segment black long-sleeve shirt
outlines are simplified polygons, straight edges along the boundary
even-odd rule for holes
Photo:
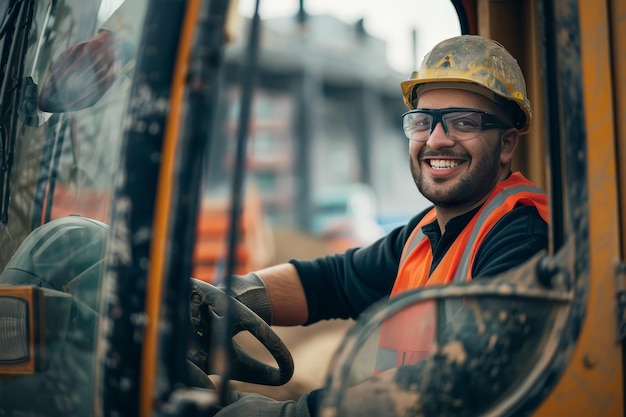
[[[307,300],[309,313],[308,325],[324,319],[341,318],[355,318],[374,302],[389,296],[397,274],[401,253],[408,238],[416,226],[429,209],[428,208],[414,217],[404,226],[398,227],[371,245],[361,248],[350,249],[343,254],[332,255],[312,260],[290,260],[299,273]],[[548,248],[548,227],[533,206],[518,205],[501,219],[487,235],[478,250],[472,269],[474,279],[498,274],[521,264],[540,251]],[[433,253],[433,263],[430,270],[432,272],[459,234],[479,209],[479,208],[452,219],[446,225],[443,236],[436,220],[423,227],[423,231],[430,240]]]

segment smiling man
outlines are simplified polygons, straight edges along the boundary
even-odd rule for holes
[[[248,306],[271,325],[305,325],[332,318],[356,318],[368,307],[380,299],[392,297],[412,289],[490,277],[520,265],[548,246],[548,198],[519,172],[512,172],[511,164],[521,136],[529,131],[532,115],[522,71],[514,58],[498,43],[479,36],[464,35],[442,41],[427,54],[419,70],[401,85],[405,104],[410,110],[402,116],[402,126],[408,141],[411,172],[418,189],[434,205],[367,247],[350,249],[343,254],[311,260],[296,260],[243,276],[235,277],[231,294]],[[321,391],[315,391],[294,402],[278,402],[253,394],[245,395],[219,412],[219,416],[236,415],[253,409],[258,416],[316,416]],[[398,339],[382,335],[376,365],[377,371],[416,363],[422,356],[418,348],[410,352],[396,344]],[[406,326],[416,326],[422,317],[415,317],[404,322]]]
[[[411,172],[418,188],[436,207],[438,223],[442,229],[450,219],[469,211],[483,203],[487,197],[486,191],[491,190],[511,174],[511,161],[519,139],[518,131],[497,104],[477,93],[459,89],[447,89],[445,87],[424,92],[419,96],[417,108],[403,115],[403,123],[405,132],[410,141]]]

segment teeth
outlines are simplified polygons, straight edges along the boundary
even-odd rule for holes
[[[460,165],[460,161],[454,160],[430,160],[430,166],[435,169],[442,169],[440,170],[453,168],[459,165]]]

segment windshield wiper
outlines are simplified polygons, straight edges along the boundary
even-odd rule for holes
[[[4,76],[1,82],[0,95],[0,224],[8,224],[8,209],[10,197],[10,186],[12,173],[15,142],[17,135],[18,105],[20,101],[24,58],[28,45],[28,29],[32,20],[34,1],[19,0],[14,2],[8,7],[0,29],[0,41],[2,41],[2,55],[0,59],[0,65]],[[8,123],[4,123],[8,118]]]

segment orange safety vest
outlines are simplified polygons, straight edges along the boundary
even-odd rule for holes
[[[407,240],[402,253],[397,276],[389,298],[407,291],[428,286],[442,285],[454,282],[464,282],[472,279],[472,266],[477,252],[485,237],[498,221],[518,204],[531,205],[536,207],[540,215],[547,224],[549,217],[548,199],[545,192],[536,187],[520,173],[516,172],[507,179],[497,185],[481,208],[461,232],[433,272],[429,274],[433,258],[430,242],[421,229],[436,220],[436,213],[434,208],[429,211],[417,225]],[[413,364],[429,356],[434,335],[436,312],[434,299],[406,309],[387,319],[382,326],[375,370],[378,372],[405,364]],[[453,308],[454,303],[450,302],[445,304],[447,316],[451,317],[458,307]]]

